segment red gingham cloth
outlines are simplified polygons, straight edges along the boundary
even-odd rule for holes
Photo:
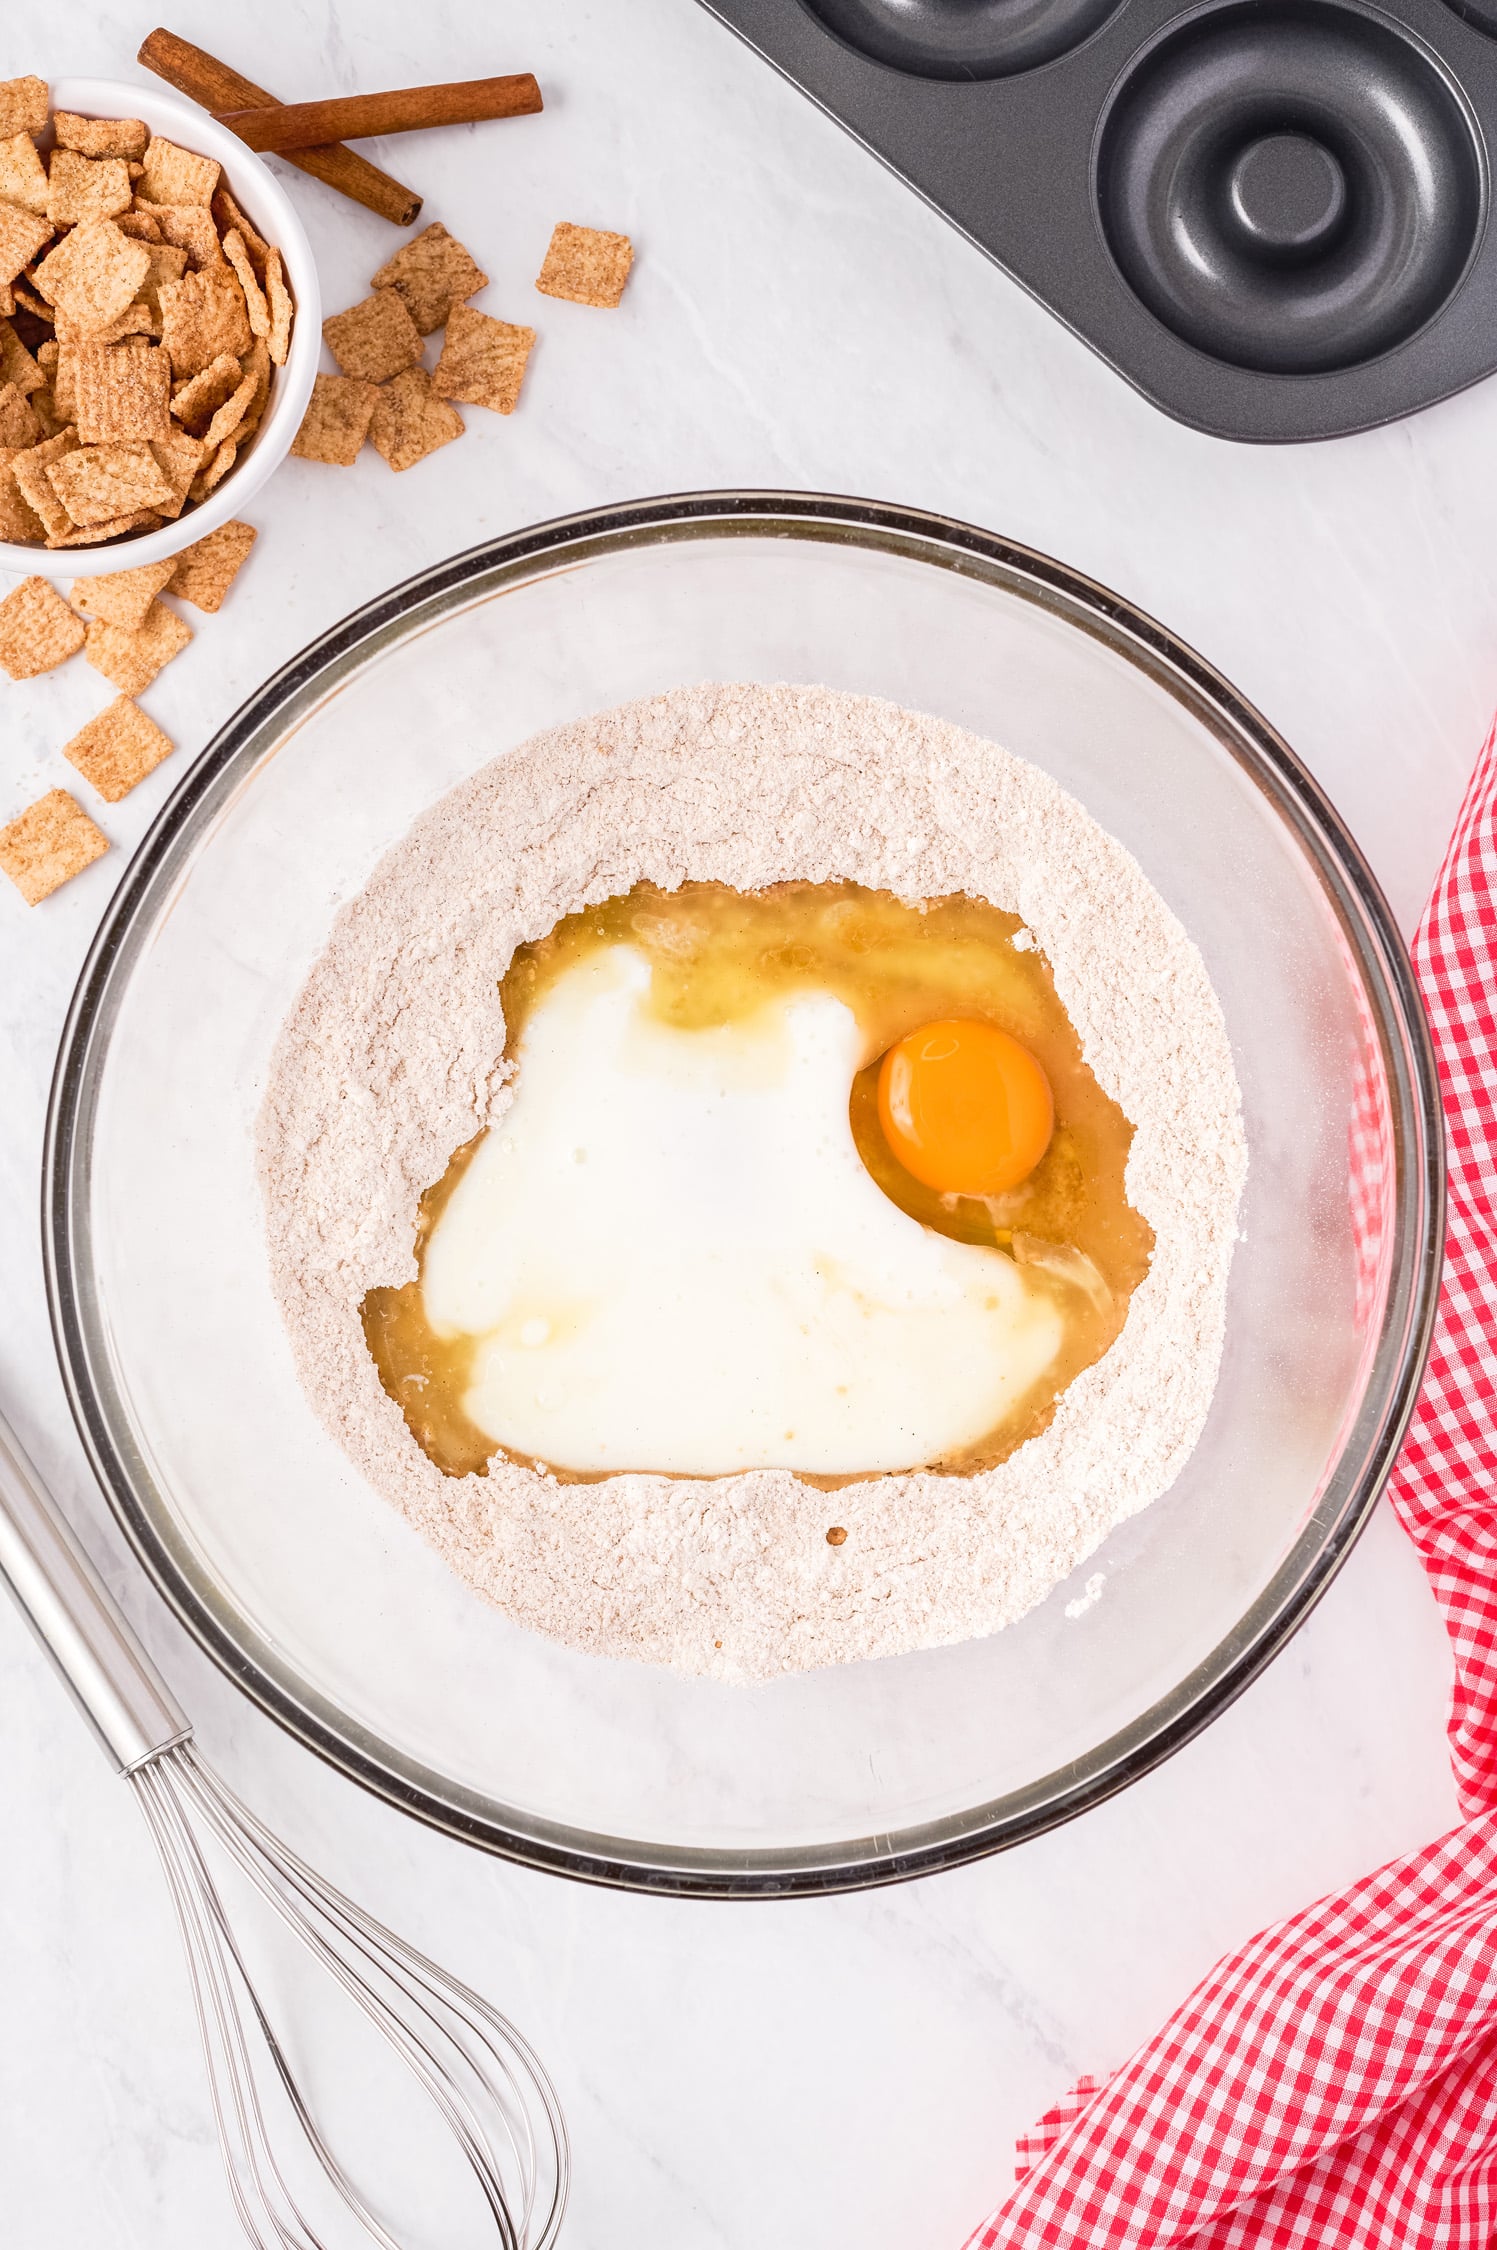
[[[1419,1550],[1454,1642],[1457,1682],[1449,1732],[1466,1826],[1263,1932],[1215,1968],[1154,2037],[1108,2082],[1084,2081],[1020,2143],[1019,2188],[970,2240],[969,2250],[1249,2250],[1493,2250],[1497,2236],[1497,1204],[1497,726],[1481,757],[1412,952],[1438,1051],[1450,1160],[1449,1234],[1435,1340],[1427,1378],[1389,1488],[1396,1510]]]

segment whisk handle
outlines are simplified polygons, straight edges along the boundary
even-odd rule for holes
[[[129,1772],[190,1735],[192,1727],[4,1419],[0,1416],[0,1574],[119,1772]]]

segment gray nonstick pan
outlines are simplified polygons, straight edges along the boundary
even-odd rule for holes
[[[703,2],[1032,292],[1152,401],[1179,420],[1224,438],[1278,442],[1342,435],[1402,416],[1467,386],[1497,368],[1497,245],[1488,232],[1488,130],[1497,127],[1497,0],[1399,0],[1395,10],[1344,0],[1221,0],[1184,10],[1174,0],[707,0]]]

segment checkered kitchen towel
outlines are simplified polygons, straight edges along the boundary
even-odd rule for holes
[[[1448,1243],[1438,1322],[1427,1380],[1389,1489],[1397,1512],[1419,1550],[1453,1639],[1457,1680],[1449,1734],[1466,1826],[1264,1932],[1215,1968],[1158,2033],[1108,2082],[1084,2081],[1020,2143],[1019,2188],[970,2241],[970,2250],[1373,2250],[1490,2250],[1497,2242],[1497,745],[1496,726],[1479,762],[1413,952],[1439,1058],[1451,1166]]]

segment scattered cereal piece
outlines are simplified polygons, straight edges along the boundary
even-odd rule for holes
[[[54,230],[47,219],[17,204],[0,201],[0,281],[9,283],[28,266],[41,248],[51,237]]]
[[[381,289],[346,311],[323,320],[323,335],[344,376],[377,383],[421,362],[422,340],[401,298],[393,289]]]
[[[8,382],[0,388],[0,446],[28,449],[40,442],[43,435],[36,414],[16,385]]]
[[[93,620],[86,629],[85,659],[127,696],[138,695],[193,638],[190,626],[160,600],[152,600],[141,627],[128,633],[102,620]]]
[[[84,445],[53,462],[45,472],[75,526],[86,527],[171,499],[171,488],[145,443]]]
[[[48,195],[48,178],[33,141],[28,133],[18,132],[0,142],[0,198],[38,215],[45,215]]]
[[[238,357],[229,351],[219,354],[205,369],[177,386],[172,396],[171,409],[172,415],[194,434],[200,435],[227,398],[237,389],[244,372]]]
[[[37,134],[44,131],[48,120],[48,82],[34,76],[25,76],[0,83],[0,136],[9,136],[19,132]]]
[[[0,540],[18,544],[40,544],[46,535],[43,524],[22,493],[15,478],[14,461],[9,461],[0,468]]]
[[[463,246],[437,221],[400,248],[376,273],[371,284],[376,290],[391,288],[399,294],[420,334],[428,335],[446,323],[453,307],[487,285],[488,277]]]
[[[541,292],[563,300],[599,308],[616,308],[620,302],[633,263],[633,246],[627,235],[580,227],[564,222],[556,225],[535,287]]]
[[[536,340],[536,332],[529,327],[507,324],[463,304],[453,307],[433,381],[438,397],[484,406],[503,414],[512,413],[519,397],[529,354]]]
[[[53,111],[52,120],[58,146],[90,157],[140,159],[145,153],[150,136],[145,122],[135,119],[92,119],[64,111]]]
[[[176,748],[170,737],[127,696],[121,695],[63,746],[62,753],[109,804],[120,801]]]
[[[92,158],[63,147],[53,150],[48,173],[47,215],[54,228],[74,225],[90,217],[113,218],[129,209],[133,194],[125,162],[118,158]]]
[[[48,535],[44,544],[50,549],[64,549],[105,543],[123,535],[140,530],[158,528],[165,519],[157,509],[143,508],[93,524],[82,526],[72,525],[66,532]]]
[[[178,567],[176,558],[94,578],[73,581],[68,598],[73,609],[85,618],[99,618],[129,633],[140,629],[154,596],[164,589]]]
[[[244,294],[249,322],[253,336],[266,339],[270,332],[270,316],[268,303],[254,272],[244,240],[237,230],[231,229],[222,239],[222,248],[226,260],[233,270]]]
[[[57,311],[81,332],[98,334],[132,306],[151,264],[144,245],[123,235],[112,220],[94,218],[77,225],[43,260],[34,275],[36,285]]]
[[[237,520],[220,526],[177,556],[166,590],[206,612],[217,613],[258,535],[253,527]]]
[[[112,344],[88,343],[74,347],[74,410],[78,437],[84,446],[115,441],[140,441],[170,435],[170,364],[164,351],[139,337]]]
[[[217,356],[249,351],[252,340],[243,293],[228,266],[186,274],[179,282],[162,284],[159,294],[162,311],[162,338],[177,376],[192,376],[211,365]]]
[[[22,680],[50,670],[74,654],[84,641],[84,626],[46,579],[35,576],[23,580],[0,604],[0,664],[12,680]]]
[[[271,249],[267,258],[265,286],[270,315],[270,326],[267,342],[269,357],[278,367],[286,364],[294,308],[290,293],[285,284],[281,256],[278,250]]]
[[[109,850],[107,839],[69,793],[59,788],[46,794],[0,830],[0,866],[30,906],[38,903]]]
[[[9,320],[0,319],[0,383],[14,383],[23,394],[29,394],[42,386],[46,379],[37,362],[23,344]]]
[[[157,239],[186,250],[194,270],[207,271],[223,265],[221,248],[210,210],[205,206],[142,205],[137,197],[136,215],[150,219],[156,230]]]
[[[293,456],[339,466],[352,465],[364,441],[379,395],[376,385],[354,378],[317,374],[307,412],[290,449]]]
[[[181,514],[193,482],[201,466],[207,450],[200,440],[184,433],[173,432],[168,438],[148,441],[153,456],[171,488],[173,498],[156,504],[167,519],[173,519]]]
[[[145,150],[140,190],[142,200],[161,205],[209,205],[220,178],[221,168],[218,162],[159,137],[153,137]]]
[[[464,433],[465,425],[455,409],[433,394],[433,379],[423,367],[403,370],[379,391],[368,434],[371,442],[394,471],[402,471]]]
[[[75,430],[70,424],[57,435],[17,457],[11,465],[16,483],[23,497],[42,522],[46,535],[61,535],[70,529],[72,520],[53,487],[48,473],[49,467],[79,448]]]

